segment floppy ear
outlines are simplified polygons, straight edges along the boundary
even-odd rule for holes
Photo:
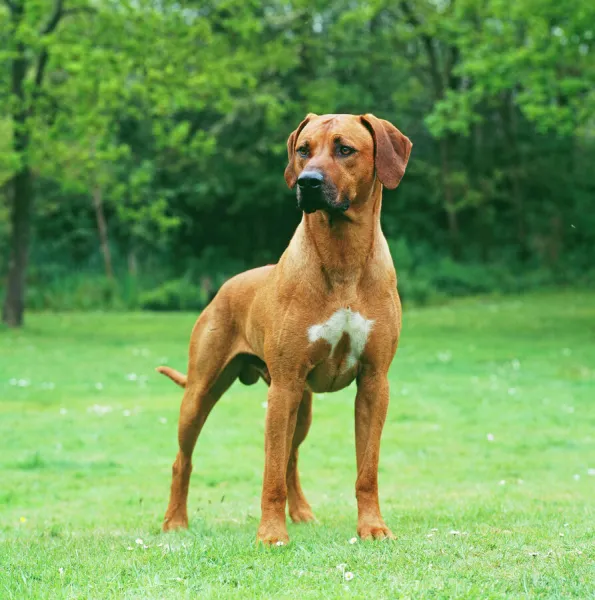
[[[312,118],[318,116],[313,113],[309,113],[299,125],[297,129],[291,133],[287,141],[288,160],[288,164],[285,170],[284,176],[287,184],[290,189],[295,186],[297,178],[294,167],[295,146],[300,133]]]
[[[360,117],[363,124],[370,132],[374,140],[375,152],[375,165],[378,178],[386,188],[393,189],[397,187],[405,172],[412,146],[412,142],[393,125],[388,121],[378,118],[371,114],[367,114]]]

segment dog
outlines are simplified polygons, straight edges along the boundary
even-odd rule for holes
[[[393,190],[404,175],[413,143],[389,122],[370,115],[333,114],[320,116],[310,113],[292,133],[287,141],[288,157],[285,179],[290,189],[297,187],[297,202],[304,215],[279,263],[243,272],[227,281],[197,320],[191,335],[187,376],[165,365],[156,369],[184,388],[179,421],[179,450],[173,465],[170,498],[163,525],[164,531],[188,527],[187,500],[193,452],[199,434],[214,404],[236,379],[249,386],[262,378],[269,385],[265,429],[265,460],[258,542],[281,545],[289,542],[286,524],[286,503],[293,522],[306,522],[315,519],[299,482],[298,453],[311,425],[312,393],[338,391],[356,380],[355,419],[357,474],[355,489],[358,509],[357,534],[363,539],[395,538],[381,516],[377,484],[380,441],[389,401],[388,370],[397,348],[401,326],[401,308],[394,265],[380,223],[383,186]]]

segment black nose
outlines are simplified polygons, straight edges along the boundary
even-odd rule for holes
[[[321,188],[324,180],[324,176],[320,172],[316,171],[303,171],[298,178],[297,183],[300,188],[306,190],[306,189],[313,190]]]

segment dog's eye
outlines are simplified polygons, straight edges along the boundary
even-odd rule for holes
[[[305,158],[308,157],[309,151],[307,146],[302,146],[297,149],[297,152],[300,156]]]
[[[343,156],[348,156],[354,153],[355,149],[345,145],[341,145],[339,148],[339,153]]]

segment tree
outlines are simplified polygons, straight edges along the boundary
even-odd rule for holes
[[[11,230],[10,253],[6,291],[2,319],[8,326],[17,327],[22,325],[25,305],[26,274],[30,240],[33,203],[33,182],[30,155],[31,132],[30,127],[31,117],[35,115],[38,101],[45,79],[51,48],[50,41],[64,17],[90,8],[84,4],[65,9],[63,0],[56,0],[52,9],[47,15],[41,26],[28,16],[28,7],[39,11],[39,6],[27,0],[4,0],[9,14],[9,55],[11,79],[10,88],[11,99],[9,103],[12,120],[12,148],[17,165],[10,182]]]
[[[21,28],[10,25],[15,2],[0,0],[0,52],[10,65],[18,64],[20,42],[27,64],[20,102],[5,71],[0,71],[0,114],[11,116],[0,119],[0,194],[15,215],[15,183],[25,167],[33,197],[30,296],[40,306],[38,291],[63,282],[65,290],[84,271],[104,289],[117,289],[129,263],[137,289],[172,279],[196,283],[206,276],[217,283],[240,269],[276,260],[301,216],[283,180],[286,136],[307,112],[373,112],[396,123],[415,143],[405,185],[384,195],[383,226],[393,248],[406,258],[405,264],[439,286],[472,288],[477,277],[466,276],[459,262],[500,263],[510,270],[552,266],[563,259],[589,267],[595,245],[595,214],[592,210],[595,106],[594,5],[578,0],[561,5],[550,0],[520,0],[513,5],[499,0],[398,0],[293,0],[215,0],[206,4],[174,0],[121,0],[84,4],[82,0],[65,0],[62,19],[51,34],[41,35],[56,5],[50,0],[19,0],[25,10]],[[7,214],[0,205],[0,247],[4,256]],[[18,132],[26,134],[27,152],[14,150]],[[112,284],[97,281],[113,272]],[[80,10],[93,5],[93,15]],[[40,85],[35,73],[42,64]]]

